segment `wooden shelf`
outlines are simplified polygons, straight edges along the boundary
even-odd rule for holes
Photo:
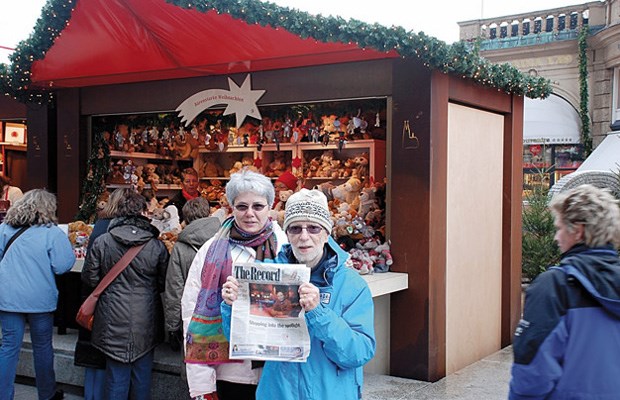
[[[168,184],[159,184],[158,186],[157,184],[158,191],[172,191],[181,190],[181,186],[180,185]],[[130,184],[106,184],[106,187],[110,189],[122,188],[126,188],[130,187]],[[151,186],[152,185],[148,184],[143,188],[147,189],[151,189]]]
[[[139,159],[164,160],[191,161],[194,159],[188,158],[175,158],[166,156],[162,156],[158,154],[154,153],[132,152],[125,152],[114,150],[110,150],[110,156],[114,158],[123,158],[132,159],[130,158]]]

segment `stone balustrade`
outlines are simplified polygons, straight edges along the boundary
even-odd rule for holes
[[[479,37],[485,40],[490,40],[510,38],[520,38],[545,34],[557,36],[566,33],[576,33],[586,22],[590,26],[603,26],[608,24],[605,2],[595,1],[579,5],[543,10],[501,17],[459,22],[461,40],[472,40]]]

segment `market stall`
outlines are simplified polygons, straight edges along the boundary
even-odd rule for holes
[[[180,105],[205,91],[223,92],[244,89],[188,117],[188,133],[202,111],[236,115],[226,128],[239,130],[247,116],[253,125],[246,134],[218,139],[216,148],[211,149],[196,127],[200,144],[185,157],[162,154],[155,147],[135,149],[137,136],[156,129],[159,142],[165,126],[147,122],[132,142],[128,125],[127,138],[116,128],[106,140],[109,156],[138,165],[190,163],[201,170],[211,186],[245,156],[266,174],[277,170],[264,168],[276,160],[305,179],[348,179],[346,167],[334,166],[324,176],[310,175],[312,161],[328,151],[342,164],[368,152],[368,164],[357,173],[369,183],[385,179],[384,238],[391,240],[392,272],[405,274],[406,283],[379,282],[376,324],[384,329],[378,346],[386,350],[381,359],[391,375],[434,381],[509,344],[520,314],[520,230],[523,96],[547,96],[550,90],[546,81],[523,76],[508,66],[491,67],[462,45],[451,48],[436,39],[393,28],[314,16],[261,2],[130,0],[122,1],[84,0],[75,3],[57,0],[51,2],[28,44],[19,50],[13,73],[27,80],[44,94],[22,93],[14,86],[15,96],[44,103],[52,92],[56,106],[29,109],[29,129],[35,133],[38,147],[28,147],[30,185],[56,187],[59,197],[61,222],[72,221],[86,198],[113,184],[92,165],[99,158],[92,145],[105,130],[98,123],[115,115],[134,120],[140,115],[171,114],[178,119]],[[320,117],[334,115],[345,127],[356,118],[361,139],[336,130],[324,140],[314,141],[311,126],[286,139],[251,143],[254,128],[268,132],[263,116],[286,125],[288,113],[293,129],[295,121],[312,120],[325,138],[325,122]],[[204,114],[211,139],[217,138],[217,115],[212,119]],[[474,157],[483,142],[487,157]],[[361,119],[365,121],[370,137],[363,136]],[[210,95],[193,104],[209,103]],[[94,176],[102,180],[83,185]],[[177,135],[182,126],[174,124]],[[156,145],[147,138],[146,146]]]

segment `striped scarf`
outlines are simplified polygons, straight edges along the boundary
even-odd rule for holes
[[[224,221],[221,228],[215,236],[207,252],[201,274],[201,286],[193,314],[189,324],[186,339],[186,349],[185,362],[197,364],[217,364],[231,362],[228,357],[229,349],[229,344],[222,330],[222,319],[220,309],[220,305],[222,301],[221,288],[226,279],[232,272],[232,264],[231,245],[238,245],[254,248],[256,252],[256,260],[259,261],[275,259],[277,248],[276,236],[273,232],[272,222],[270,220],[261,231],[255,234],[250,234],[238,229],[232,217]]]

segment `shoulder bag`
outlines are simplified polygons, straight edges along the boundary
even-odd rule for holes
[[[81,306],[76,316],[76,322],[81,326],[88,330],[92,330],[94,318],[94,314],[98,299],[101,294],[109,285],[128,265],[135,257],[141,249],[145,246],[146,242],[140,245],[130,248],[103,278],[94,290],[88,297]]]

